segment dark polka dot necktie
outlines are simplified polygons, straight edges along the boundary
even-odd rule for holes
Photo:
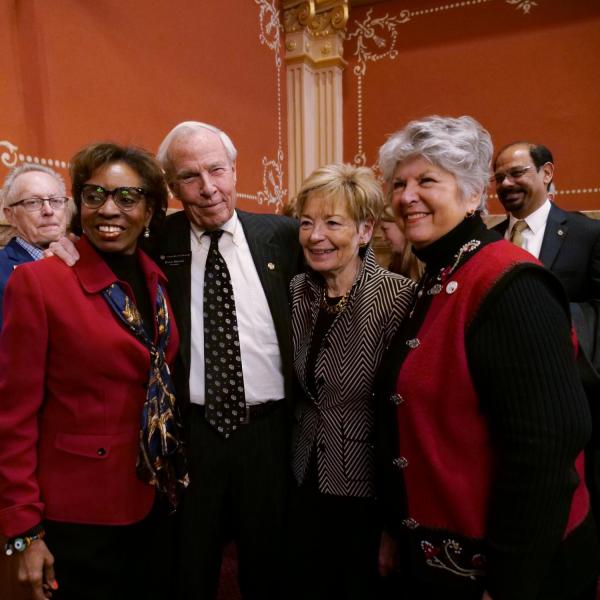
[[[240,348],[234,296],[230,276],[226,263],[218,249],[218,242],[224,231],[217,230],[205,233],[211,240],[204,273],[204,342],[205,364],[205,419],[223,436],[228,437],[246,419],[246,408]]]

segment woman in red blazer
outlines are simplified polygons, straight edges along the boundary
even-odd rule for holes
[[[32,598],[79,599],[147,598],[161,589],[156,580],[163,568],[157,546],[167,513],[155,493],[173,506],[187,479],[179,439],[180,430],[169,370],[178,349],[178,335],[165,292],[165,278],[157,266],[138,247],[138,237],[148,238],[164,218],[168,195],[159,165],[143,150],[104,143],[85,147],[72,160],[71,175],[74,199],[80,213],[73,228],[83,235],[77,244],[81,259],[72,269],[56,258],[23,265],[12,276],[5,295],[5,322],[0,342],[0,533],[9,538],[4,550],[16,560],[19,580],[31,588]]]

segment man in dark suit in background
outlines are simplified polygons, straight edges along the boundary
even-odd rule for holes
[[[181,508],[180,549],[180,575],[181,597],[208,600],[216,598],[223,547],[230,538],[237,542],[240,588],[245,599],[268,600],[282,597],[279,580],[282,570],[284,510],[288,483],[289,415],[285,405],[290,401],[293,376],[288,285],[302,263],[296,221],[282,216],[252,214],[236,210],[236,150],[228,135],[212,126],[196,122],[179,123],[166,137],[157,153],[174,196],[183,203],[184,211],[170,216],[156,257],[169,278],[169,292],[181,336],[180,359],[174,374],[179,402],[183,405],[187,430],[190,483]],[[217,340],[220,334],[210,330],[207,286],[204,273],[213,271],[206,259],[219,261],[217,271],[228,270],[236,314],[224,321],[237,320],[237,327],[231,336],[240,338],[232,350],[211,350],[210,339]],[[229,430],[230,419],[210,409],[211,356],[225,364],[237,350],[245,407],[242,422]],[[222,381],[216,391],[218,401],[238,403],[232,381]],[[223,295],[216,296],[216,308],[229,306],[227,278]],[[215,230],[223,230],[213,240]],[[225,348],[225,339],[218,346]]]
[[[4,289],[11,274],[16,266],[42,258],[44,249],[64,235],[70,213],[63,179],[59,174],[47,167],[31,163],[23,163],[9,171],[0,194],[0,199],[5,218],[14,229],[16,234],[0,252],[0,329],[3,321],[2,309]]]
[[[553,180],[554,166],[552,154],[545,146],[524,142],[516,142],[502,148],[494,161],[494,177],[498,198],[508,213],[508,218],[495,227],[505,238],[517,243],[539,259],[561,282],[567,293],[570,303],[572,318],[581,349],[578,361],[583,382],[589,397],[594,421],[594,439],[586,454],[587,480],[596,514],[596,519],[600,521],[600,422],[600,297],[600,221],[591,219],[580,213],[564,211],[549,199],[548,192]]]

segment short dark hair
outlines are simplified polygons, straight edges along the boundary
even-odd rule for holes
[[[529,144],[529,152],[530,156],[536,167],[536,170],[538,170],[545,164],[549,162],[554,163],[553,155],[549,149],[545,146],[541,144]]]
[[[72,195],[79,213],[81,209],[81,194],[84,184],[90,179],[94,172],[103,166],[118,162],[122,162],[126,164],[139,175],[142,180],[148,206],[153,209],[153,215],[149,225],[150,232],[153,238],[161,231],[166,214],[168,199],[168,191],[162,169],[152,154],[144,149],[132,146],[123,146],[110,142],[101,142],[87,145],[77,152],[71,160],[70,173],[72,185]],[[72,231],[78,235],[82,234],[81,221],[79,215],[74,215],[71,226]]]

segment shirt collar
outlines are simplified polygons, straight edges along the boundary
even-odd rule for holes
[[[43,258],[43,249],[37,246],[31,244],[19,236],[17,236],[16,241],[21,247],[27,251],[34,260],[38,260]]]
[[[535,234],[545,226],[551,207],[551,202],[547,199],[538,209],[523,219],[527,224],[528,228]],[[519,220],[510,213],[508,231],[511,232],[514,225]]]
[[[225,223],[218,228],[231,235],[234,244],[239,245],[243,239],[243,235],[240,222],[236,211],[234,211],[232,217]],[[191,230],[197,241],[201,244],[202,237],[207,230],[199,227],[193,223],[190,222]]]

